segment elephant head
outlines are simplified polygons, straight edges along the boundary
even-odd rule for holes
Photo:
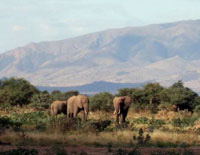
[[[82,112],[82,120],[85,121],[87,120],[89,109],[89,98],[85,95],[80,95],[76,96],[73,96],[68,99],[67,104],[68,102],[67,107],[67,112],[68,118],[74,117],[74,118],[78,116],[76,115],[80,112]]]
[[[114,110],[114,114],[116,117],[116,122],[119,123],[119,118],[121,115],[121,121],[124,122],[125,122],[126,117],[130,106],[132,102],[132,101],[131,97],[127,96],[123,96],[121,97],[115,97],[113,100]]]
[[[57,100],[52,103],[50,109],[51,107],[51,113],[53,116],[57,116],[57,115],[62,113],[66,115],[67,113],[67,102],[65,101],[61,101]]]

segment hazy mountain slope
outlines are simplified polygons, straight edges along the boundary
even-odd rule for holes
[[[20,47],[0,55],[0,77],[20,76],[30,80],[34,85],[49,86],[68,86],[81,85],[97,81],[127,82],[129,83],[142,82],[151,80],[160,82],[166,85],[182,78],[190,86],[194,85],[194,81],[199,80],[199,69],[200,63],[197,62],[200,61],[200,20],[195,20],[193,21],[186,21],[164,24],[151,25],[142,27],[131,27],[120,29],[115,29],[84,35],[79,37],[56,41],[35,43],[31,43],[23,47]]]
[[[138,83],[115,83],[111,82],[97,81],[92,83],[79,86],[65,87],[46,87],[38,86],[38,89],[43,90],[41,91],[48,90],[50,92],[54,91],[55,90],[59,90],[65,92],[73,90],[77,90],[82,93],[87,94],[93,94],[101,92],[106,92],[117,93],[118,89],[123,88],[142,87],[141,86],[143,85],[147,83],[148,82]]]

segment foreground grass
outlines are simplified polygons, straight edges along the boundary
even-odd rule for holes
[[[93,133],[80,133],[72,132],[64,134],[62,133],[56,133],[34,132],[28,132],[23,135],[21,135],[15,132],[10,132],[8,131],[4,134],[0,136],[1,141],[12,144],[13,145],[32,145],[45,146],[58,144],[68,146],[87,146],[104,147],[109,145],[109,144],[115,147],[122,147],[145,146],[168,147],[178,147],[195,146],[199,146],[200,142],[200,136],[196,134],[186,134],[180,133],[164,132],[157,130],[152,133],[149,134],[151,138],[149,142],[148,143],[140,144],[138,140],[133,138],[136,134],[137,137],[138,133],[136,131],[124,130],[125,131],[107,132],[101,132],[97,134]],[[144,137],[147,136],[145,132]]]
[[[57,144],[67,146],[86,146],[105,147],[109,146],[118,147],[149,146],[166,147],[175,147],[198,146],[200,145],[200,135],[199,137],[200,122],[197,118],[192,126],[190,123],[188,126],[188,120],[183,120],[186,122],[180,122],[182,120],[177,120],[176,124],[172,124],[173,120],[179,118],[188,118],[197,117],[192,114],[188,112],[160,112],[157,114],[152,114],[148,112],[135,113],[132,108],[130,111],[127,120],[129,124],[125,127],[121,128],[115,126],[114,122],[114,117],[112,113],[102,112],[94,112],[90,113],[89,118],[89,123],[93,123],[94,121],[99,122],[106,120],[111,120],[111,124],[103,130],[98,130],[91,128],[91,124],[85,126],[81,126],[75,129],[71,128],[70,124],[66,124],[69,126],[63,126],[62,121],[56,123],[57,126],[52,126],[52,124],[47,127],[44,125],[51,123],[50,118],[45,116],[50,112],[46,111],[44,115],[39,115],[38,119],[45,127],[45,129],[41,129],[41,124],[35,124],[35,119],[31,118],[37,116],[36,109],[19,108],[15,107],[14,110],[0,111],[0,114],[7,116],[12,118],[15,114],[20,114],[17,117],[26,113],[33,113],[34,115],[27,116],[29,119],[21,119],[26,123],[22,125],[22,131],[6,130],[2,135],[0,132],[0,141],[8,144],[17,145],[27,145],[44,146],[53,145]],[[148,134],[150,137],[150,141],[141,143],[141,137],[145,138]],[[144,131],[143,136],[139,136],[138,130],[141,129]],[[67,130],[66,131],[66,127],[71,129]],[[40,118],[44,116],[44,119]],[[183,123],[183,125],[177,126]],[[61,117],[62,119],[66,116]],[[31,120],[33,123],[31,124]]]

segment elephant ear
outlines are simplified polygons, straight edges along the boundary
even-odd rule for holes
[[[121,97],[121,98],[120,102],[123,103],[125,101],[126,97]]]

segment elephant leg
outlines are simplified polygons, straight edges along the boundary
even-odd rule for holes
[[[86,117],[84,109],[82,112],[82,121],[85,122],[86,121]]]
[[[124,123],[128,112],[128,108],[124,109],[122,113],[122,117],[121,121]]]
[[[70,118],[70,114],[68,112],[67,114],[67,118]]]
[[[73,113],[69,113],[67,114],[68,118],[73,118]]]
[[[78,113],[78,108],[76,107],[74,107],[74,110],[73,117],[76,118]]]
[[[118,125],[119,121],[119,116],[121,115],[117,114],[115,115],[116,119],[116,122]]]
[[[121,118],[121,122],[124,123],[125,121],[125,115],[126,114],[122,113]]]

